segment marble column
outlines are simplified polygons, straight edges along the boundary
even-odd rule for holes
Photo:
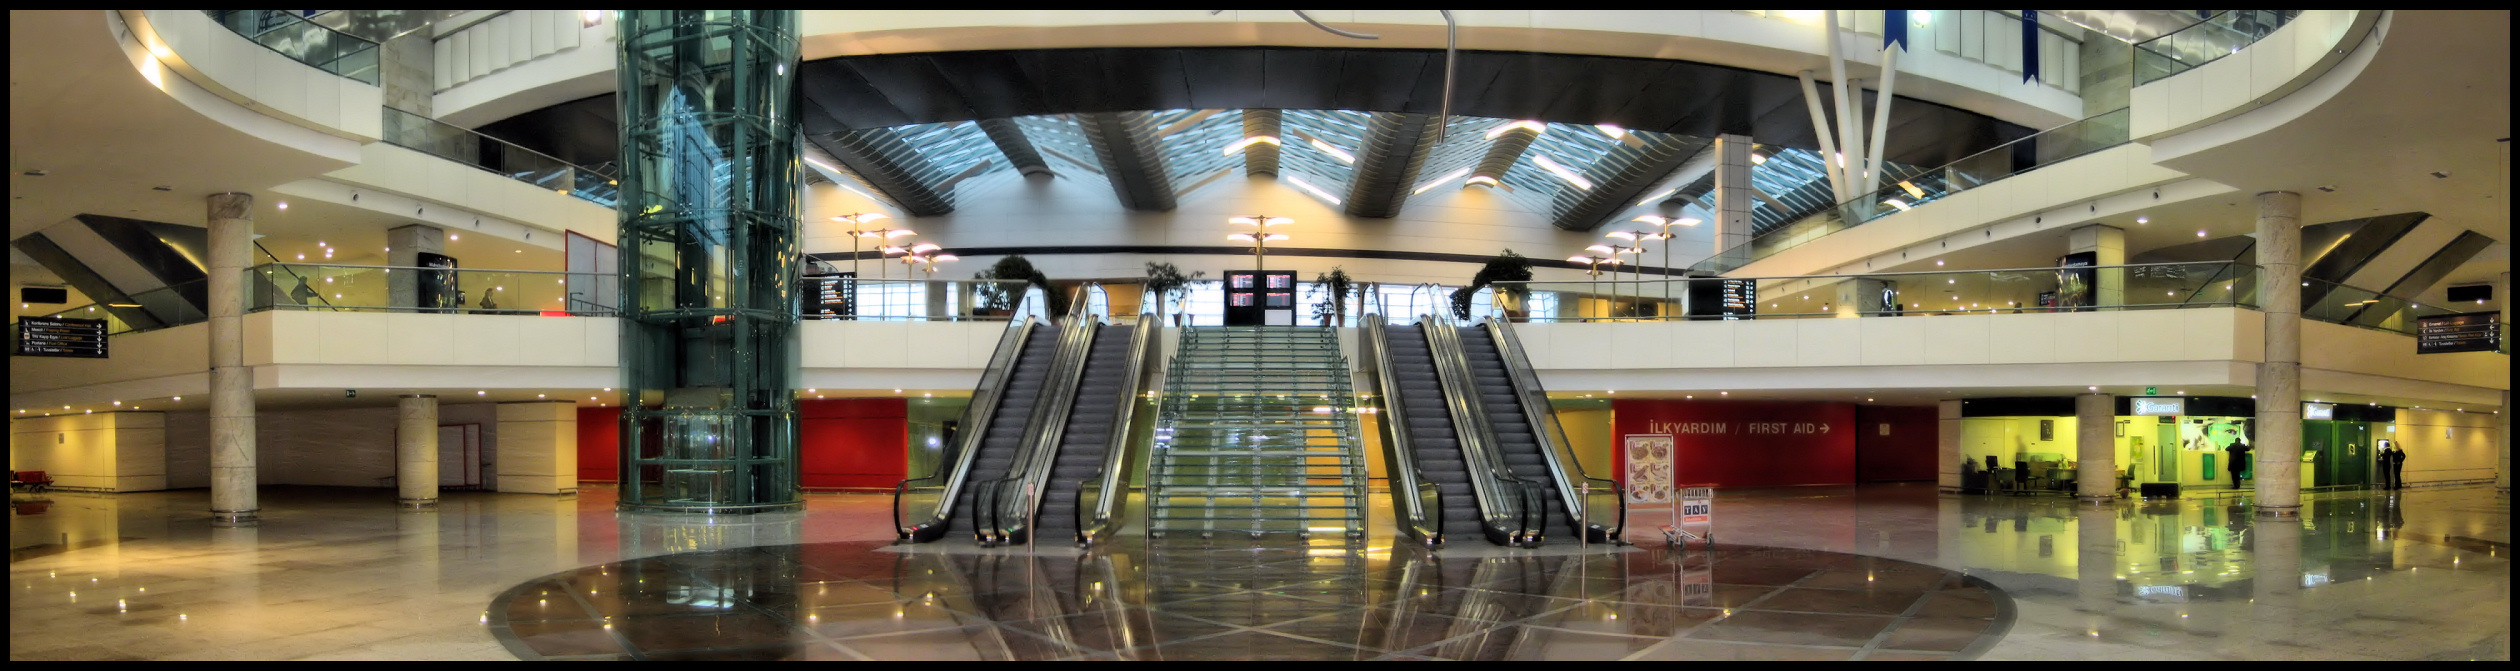
[[[2075,396],[2076,421],[2077,499],[2085,503],[2108,504],[2116,498],[2116,466],[2114,459],[2115,397],[2105,393],[2089,393]]]
[[[2094,256],[2093,265],[2104,267],[2125,265],[2124,230],[2113,226],[2094,224],[2075,228],[2069,234],[2069,253],[2091,252]],[[2124,295],[2125,271],[2121,267],[2094,272],[2089,305],[2098,306],[2111,306],[2124,305],[2130,302]],[[2160,303],[2171,297],[2167,296],[2136,297],[2135,303]]]
[[[1962,492],[1961,470],[1962,466],[1962,437],[1964,425],[1961,400],[1943,400],[1938,403],[1938,490],[1947,494]]]
[[[1747,245],[1751,241],[1753,224],[1752,211],[1756,204],[1755,187],[1751,181],[1753,143],[1749,137],[1727,134],[1718,136],[1715,149],[1718,162],[1714,169],[1713,207],[1713,253],[1724,258],[1725,267],[1732,268],[1750,261]]]
[[[207,286],[210,377],[210,425],[211,509],[213,526],[252,526],[259,523],[256,427],[256,412],[251,368],[243,365],[243,334],[244,284],[253,246],[252,196],[240,192],[209,195],[207,207],[209,250]]]
[[[2510,403],[2510,390],[2502,390],[2500,407],[2497,416],[2497,432],[2496,437],[2499,454],[2499,459],[2496,471],[2496,485],[2498,492],[2508,495],[2511,487],[2511,421],[2513,409]],[[2504,272],[2499,275],[2492,285],[2493,298],[2498,302],[2501,323],[2508,325],[2511,321],[2510,272]],[[2503,336],[2507,343],[2512,334],[2506,332]]]
[[[419,253],[444,254],[446,236],[443,229],[430,225],[412,224],[387,230],[386,265],[405,268],[420,266]],[[402,273],[391,273],[389,285],[389,305],[399,308],[417,307],[420,301],[419,290],[421,272],[406,271]]]
[[[2301,198],[2294,192],[2265,192],[2257,195],[2256,250],[2264,327],[2264,362],[2259,364],[2252,444],[2256,515],[2262,518],[2294,519],[2300,516],[2301,491],[2300,470],[2302,415],[2300,396],[2301,322]]]
[[[438,423],[439,416],[437,398],[433,395],[415,394],[402,396],[399,401],[399,420],[397,436],[397,463],[396,478],[401,506],[407,510],[432,510],[438,502],[439,458]]]

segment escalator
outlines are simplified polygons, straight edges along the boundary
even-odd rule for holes
[[[896,490],[895,523],[903,539],[925,543],[942,537],[954,527],[966,528],[982,546],[1025,542],[1038,527],[1054,540],[1085,539],[1110,532],[1121,497],[1099,496],[1103,492],[1124,491],[1115,481],[1128,470],[1126,444],[1146,359],[1159,331],[1151,318],[1134,328],[1109,327],[1090,317],[1072,317],[1055,330],[1028,320],[1004,335],[961,423],[981,428],[956,439],[937,474],[904,481]]]
[[[1369,315],[1365,329],[1367,378],[1378,384],[1386,414],[1384,429],[1397,516],[1404,534],[1433,546],[1447,536],[1476,529],[1493,544],[1533,547],[1547,543],[1616,542],[1625,516],[1615,482],[1585,476],[1522,350],[1507,325],[1491,321],[1475,326],[1457,327],[1437,322],[1387,327]]]
[[[1381,424],[1396,508],[1403,522],[1403,533],[1432,546],[1451,536],[1465,536],[1486,530],[1461,440],[1446,407],[1445,396],[1422,325],[1384,326],[1379,316],[1367,316],[1364,343],[1371,350],[1362,359],[1371,368],[1367,377],[1376,384],[1385,410]],[[1491,541],[1506,532],[1500,528]]]
[[[1102,476],[1126,474],[1125,448],[1149,354],[1147,348],[1155,344],[1159,326],[1152,318],[1141,318],[1136,327],[1097,326],[1091,339],[1055,455],[1044,455],[1048,474],[1041,484],[1042,498],[1033,523],[1043,539],[1089,543],[1108,530],[1113,508],[1126,497],[1103,497],[1098,494],[1125,490],[1118,485],[1105,482]]]
[[[895,491],[895,522],[902,538],[916,542],[929,542],[942,537],[956,522],[975,530],[972,514],[981,483],[1003,478],[1015,463],[1045,382],[1049,379],[1058,343],[1055,332],[1029,319],[1011,327],[1002,337],[959,425],[967,428],[950,445],[938,473],[906,480]]]

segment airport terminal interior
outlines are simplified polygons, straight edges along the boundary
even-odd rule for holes
[[[10,660],[2510,660],[2510,12],[2330,10],[11,10]]]

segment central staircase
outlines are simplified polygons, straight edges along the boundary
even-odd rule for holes
[[[1152,467],[1146,478],[1152,536],[1182,533],[1213,534],[1338,534],[1363,537],[1366,478],[1349,371],[1335,329],[1319,327],[1186,327],[1169,370],[1160,412]]]

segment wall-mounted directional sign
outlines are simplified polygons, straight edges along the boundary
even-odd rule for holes
[[[18,345],[14,354],[20,356],[95,358],[107,358],[106,322],[102,320],[49,317],[22,317],[19,321]]]
[[[2459,314],[2418,317],[2418,354],[2466,352],[2490,352],[2496,350],[2500,339],[2499,314],[2494,312],[2479,312]]]

